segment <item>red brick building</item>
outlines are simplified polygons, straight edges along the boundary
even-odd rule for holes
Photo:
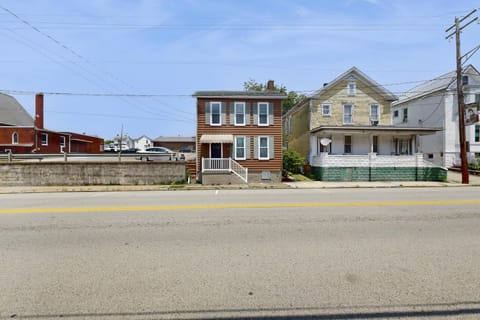
[[[103,139],[97,137],[67,132],[56,132],[44,128],[44,100],[42,94],[37,94],[35,100],[35,118],[32,118],[14,97],[0,93],[0,152],[25,153],[59,153],[63,152],[72,153],[98,153],[103,152]]]

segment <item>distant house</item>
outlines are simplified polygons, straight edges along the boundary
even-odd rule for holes
[[[183,148],[188,148],[192,150],[193,152],[196,148],[196,142],[195,137],[184,137],[180,136],[174,137],[168,137],[160,136],[156,138],[153,141],[154,146],[165,147],[177,152],[178,151]]]
[[[125,135],[118,135],[113,138],[111,143],[105,146],[105,151],[116,152],[120,151],[120,149],[123,151],[138,149],[139,150],[144,150],[153,146],[153,142],[148,136],[144,135],[136,139],[132,138],[128,135],[124,134]]]
[[[282,169],[282,124],[281,120],[282,104],[285,94],[274,91],[274,81],[268,81],[267,90],[262,92],[242,91],[200,91],[193,94],[197,101],[197,134],[196,138],[197,152],[197,175],[204,184],[221,184],[270,181],[268,182],[280,182]]]
[[[152,139],[151,139],[145,135],[142,135],[142,136],[136,139],[133,139],[134,146],[133,147],[133,148],[141,150],[145,150],[147,148],[153,147],[153,143]]]
[[[78,152],[85,153],[99,153],[103,151],[103,139],[97,137],[69,132],[59,132],[48,130],[44,128],[44,98],[42,94],[37,94],[35,98],[35,119],[30,116],[14,97],[4,94],[0,94],[0,152],[25,153],[63,153],[61,152],[72,153]]]
[[[134,139],[127,135],[118,135],[113,138],[113,142],[109,146],[110,151],[121,151],[119,150],[125,151],[131,149],[133,149],[135,144]]]
[[[313,175],[319,180],[334,181],[407,180],[424,180],[437,179],[436,169],[429,169],[433,166],[423,159],[422,155],[418,154],[418,140],[420,136],[432,134],[439,129],[420,127],[398,127],[392,125],[390,109],[392,101],[398,100],[396,96],[355,67],[353,67],[306,98],[291,109],[283,116],[285,148],[297,151],[303,155],[311,166]]]
[[[435,78],[425,82],[413,88],[392,105],[393,124],[398,127],[410,126],[414,125],[422,127],[438,127],[442,129],[433,135],[419,137],[419,150],[427,155],[434,163],[447,167],[460,164],[460,155],[459,138],[456,70]],[[478,70],[471,65],[467,65],[463,71],[462,81],[465,104],[472,106],[468,109],[475,115],[472,121],[466,122],[466,138],[469,148],[469,162],[476,162],[475,157],[480,157],[480,123],[478,123],[478,104],[480,100],[480,75]]]

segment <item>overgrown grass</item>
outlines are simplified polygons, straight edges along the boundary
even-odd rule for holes
[[[290,177],[296,181],[316,181],[314,180],[313,180],[306,176],[301,174],[289,174],[289,178]]]

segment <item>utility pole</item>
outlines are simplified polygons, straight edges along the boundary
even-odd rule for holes
[[[459,119],[458,121],[460,150],[461,163],[462,179],[462,184],[469,184],[469,177],[467,153],[465,130],[465,113],[462,77],[462,62],[461,47],[460,34],[463,29],[478,19],[478,17],[472,19],[463,26],[459,24],[468,18],[478,10],[474,9],[467,15],[461,19],[455,17],[455,24],[446,30],[445,32],[449,32],[450,30],[455,29],[455,31],[447,36],[446,39],[450,39],[454,34],[456,41],[456,70],[457,92],[458,111]]]

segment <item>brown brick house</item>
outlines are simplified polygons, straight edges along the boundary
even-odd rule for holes
[[[188,148],[194,151],[195,149],[196,140],[195,137],[182,137],[184,136],[170,137],[160,136],[154,139],[153,138],[153,142],[154,146],[163,147],[165,147],[177,152],[178,151],[183,148]]]
[[[87,135],[68,132],[56,132],[44,128],[44,100],[42,94],[37,94],[35,100],[35,119],[30,116],[14,97],[0,93],[0,152],[25,153],[59,153],[63,152],[72,153],[99,153],[103,151],[103,139]]]
[[[193,95],[197,100],[197,133],[196,137],[197,151],[197,177],[205,184],[222,184],[246,182],[280,182],[282,169],[282,101],[286,98],[285,94],[274,91],[273,81],[269,81],[268,90],[259,92],[253,91],[197,91]]]

